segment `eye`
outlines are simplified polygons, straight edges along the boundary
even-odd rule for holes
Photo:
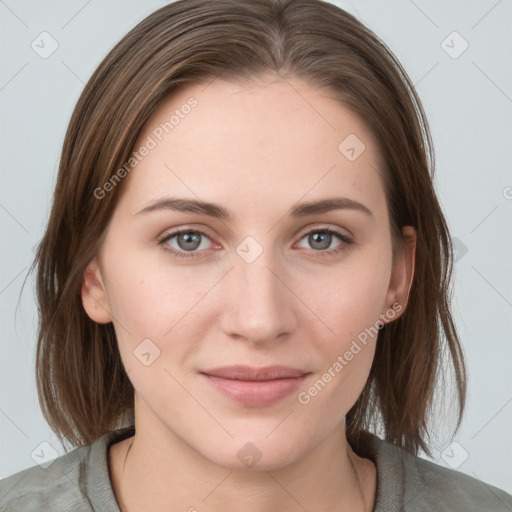
[[[163,250],[179,258],[183,258],[197,256],[199,252],[212,246],[212,242],[207,234],[200,230],[194,229],[183,229],[166,235],[157,241]],[[306,239],[317,256],[332,256],[341,252],[349,250],[354,243],[352,238],[338,231],[331,228],[322,228],[312,230],[304,234],[300,240]],[[341,241],[335,248],[331,248],[332,242],[336,238]],[[210,242],[209,246],[206,241]]]
[[[186,229],[171,233],[158,241],[159,245],[161,245],[164,250],[178,257],[190,257],[195,255],[196,250],[209,248],[204,246],[204,239],[210,240],[206,233],[199,230],[194,230]],[[177,247],[169,243],[176,238],[175,242]]]
[[[305,238],[307,242],[319,256],[329,256],[350,249],[354,242],[352,238],[338,231],[331,228],[322,228],[308,231],[301,239],[302,242]],[[334,249],[330,248],[335,237],[342,241]]]

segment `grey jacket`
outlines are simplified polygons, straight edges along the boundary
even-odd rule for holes
[[[377,468],[377,492],[374,512],[452,512],[499,512],[512,511],[512,495],[477,479],[410,454],[403,449],[385,441],[370,433],[364,433],[364,442],[354,450],[358,454],[373,460]],[[0,481],[0,512],[30,512],[34,511],[57,512],[120,512],[112,489],[108,471],[107,452],[108,446],[134,435],[134,426],[123,428],[107,433],[89,446],[78,448],[57,458],[45,469],[39,466],[30,467]]]

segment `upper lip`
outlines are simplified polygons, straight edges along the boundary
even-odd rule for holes
[[[200,372],[201,373],[212,376],[235,380],[258,381],[263,381],[287,378],[293,378],[300,377],[309,373],[305,371],[289,367],[279,365],[263,367],[253,367],[242,365],[234,365],[214,369]]]

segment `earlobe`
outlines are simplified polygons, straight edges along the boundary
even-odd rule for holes
[[[112,321],[108,299],[101,272],[97,261],[95,257],[87,266],[84,272],[81,291],[82,304],[89,317],[95,322],[104,324]]]
[[[397,255],[396,261],[394,262],[385,305],[386,311],[383,312],[384,317],[387,310],[392,308],[401,315],[405,309],[408,302],[409,295],[412,285],[414,275],[417,233],[415,229],[411,226],[405,226],[402,230],[404,243],[403,248]],[[393,318],[398,318],[394,313]]]

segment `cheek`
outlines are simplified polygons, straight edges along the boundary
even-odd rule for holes
[[[376,259],[371,263],[366,263],[361,259],[357,265],[342,265],[335,272],[316,279],[310,295],[314,310],[317,315],[331,330],[338,341],[338,348],[357,336],[367,328],[374,325],[382,311],[387,294],[390,276],[390,263],[384,257],[380,261]]]
[[[371,264],[360,259],[358,268],[354,265],[341,268],[328,279],[317,281],[316,294],[312,297],[315,309],[324,324],[328,326],[332,332],[326,337],[324,329],[318,332],[318,349],[322,352],[323,366],[319,373],[319,379],[311,392],[313,394],[322,392],[323,398],[316,400],[318,407],[323,403],[335,403],[341,406],[336,410],[341,414],[345,414],[361,393],[372,365],[379,329],[378,321],[383,310],[389,283],[390,271],[390,260],[375,258]],[[321,294],[322,286],[330,291]]]
[[[153,337],[160,339],[205,296],[210,285],[208,279],[199,272],[195,271],[191,267],[171,268],[162,260],[155,261],[148,258],[142,253],[132,255],[117,262],[111,261],[107,270],[109,277],[108,288],[109,302],[113,316],[134,336]]]
[[[162,261],[149,261],[141,254],[138,258],[133,251],[130,258],[119,259],[118,265],[112,260],[107,270],[109,275],[108,292],[120,352],[123,364],[136,389],[142,394],[154,392],[155,387],[171,386],[173,394],[178,391],[172,387],[173,381],[165,371],[167,369],[174,373],[176,369],[185,366],[190,357],[200,348],[196,341],[201,339],[205,326],[204,313],[213,307],[208,292],[219,278],[210,271],[202,272],[193,267],[177,267],[171,268]]]
[[[378,322],[386,295],[388,281],[384,270],[379,269],[374,272],[358,273],[349,273],[337,276],[342,284],[332,290],[329,294],[319,295],[315,298],[315,307],[324,323],[334,332],[326,336],[325,329],[316,331],[317,349],[322,355],[322,364],[314,380],[307,389],[303,389],[298,401],[313,415],[325,416],[326,407],[329,411],[329,419],[325,426],[341,421],[360,395],[368,378],[373,361],[379,330]]]

